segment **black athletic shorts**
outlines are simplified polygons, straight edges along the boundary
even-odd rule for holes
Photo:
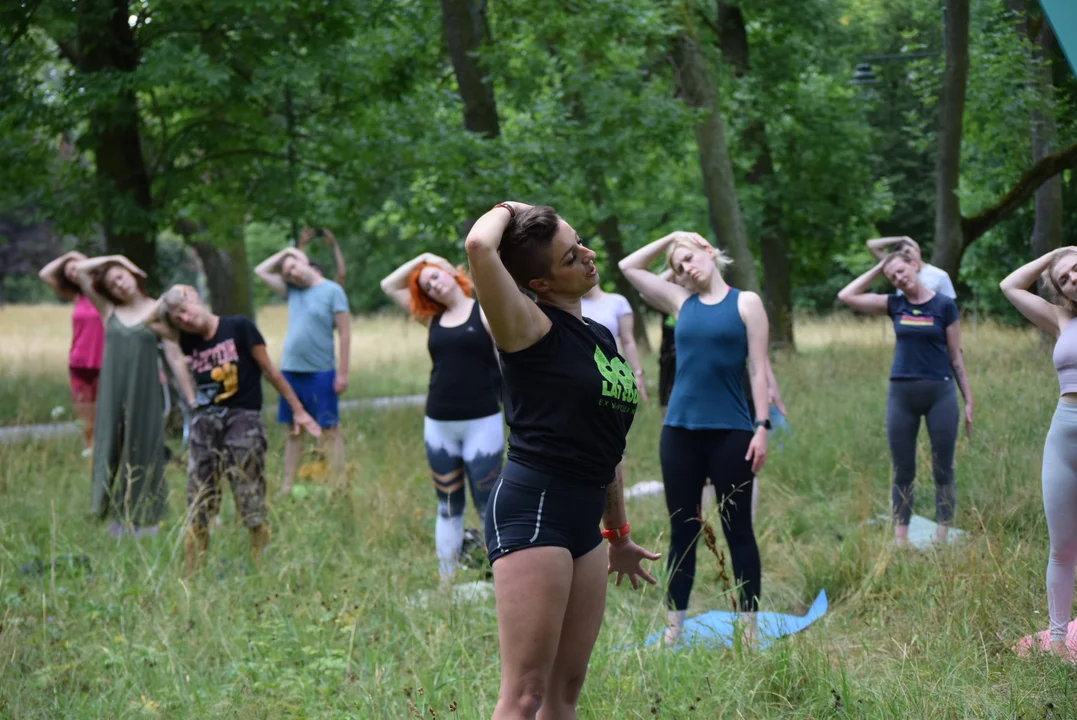
[[[491,493],[485,519],[485,539],[491,564],[503,555],[527,548],[545,546],[563,547],[569,550],[573,559],[583,556],[601,543],[600,524],[606,501],[606,488],[571,482],[509,462],[504,467]]]

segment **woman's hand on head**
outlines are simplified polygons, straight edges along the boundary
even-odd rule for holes
[[[516,201],[504,201],[504,203],[512,207],[512,208],[517,214],[523,211],[532,207],[531,205],[522,202]]]
[[[713,252],[714,250],[713,246],[701,235],[699,233],[687,231],[679,231],[674,234],[674,240],[682,240],[690,242],[703,249]]]
[[[424,262],[438,267],[454,275],[455,275],[457,271],[448,260],[432,253],[427,253]]]

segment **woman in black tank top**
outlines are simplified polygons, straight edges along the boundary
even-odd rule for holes
[[[480,522],[484,523],[487,503],[492,488],[501,471],[505,440],[499,402],[500,374],[494,347],[482,310],[472,297],[470,283],[465,274],[434,254],[424,253],[400,266],[380,283],[383,291],[396,303],[429,329],[428,344],[432,365],[424,422],[424,441],[438,501],[435,536],[441,581],[450,581],[464,554],[465,473]]]
[[[553,706],[551,716],[572,716],[603,614],[607,573],[627,575],[635,588],[640,578],[655,583],[640,562],[659,558],[630,541],[621,484],[614,479],[639,397],[632,373],[607,328],[583,321],[579,299],[599,281],[593,252],[583,246],[574,230],[550,208],[503,202],[478,219],[465,244],[477,290],[500,354],[510,432],[508,461],[494,488],[486,518],[486,539],[494,576],[502,670],[499,696],[493,718],[534,717],[540,706]],[[602,536],[611,541],[607,552],[600,547]],[[523,291],[533,292],[538,300],[532,301]],[[598,533],[600,519],[607,530]]]

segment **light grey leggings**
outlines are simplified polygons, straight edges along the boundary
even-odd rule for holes
[[[949,524],[952,520],[955,503],[954,474],[954,457],[959,421],[959,412],[954,383],[950,380],[892,380],[890,384],[887,407],[886,423],[893,468],[892,502],[893,516],[898,525],[908,525],[911,519],[913,500],[913,484],[916,473],[916,448],[921,419],[925,418],[932,451],[934,480],[936,489],[936,504],[935,521],[941,524]]]
[[[1075,572],[1077,568],[1077,405],[1059,401],[1045,443],[1042,468],[1042,484],[1043,500],[1050,541],[1050,554],[1046,575],[1051,641],[1064,641],[1069,620],[1074,592]]]

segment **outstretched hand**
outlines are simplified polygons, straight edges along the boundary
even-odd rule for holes
[[[661,554],[653,553],[637,545],[631,539],[625,538],[621,540],[609,542],[608,557],[608,574],[617,573],[615,584],[620,587],[622,579],[627,575],[634,589],[639,589],[639,579],[641,578],[652,585],[656,584],[656,580],[640,565],[643,560],[657,560],[661,558]]]
[[[647,402],[648,400],[644,378],[640,375],[635,375],[635,382],[639,396],[639,400],[642,402]]]
[[[973,409],[971,405],[967,404],[965,406],[965,426],[967,438],[971,440],[972,436],[973,418]]]
[[[763,467],[765,463],[767,451],[767,436],[766,431],[758,428],[751,440],[745,459],[751,461],[753,474],[758,474]]]
[[[292,437],[298,437],[304,430],[313,437],[317,438],[321,436],[321,428],[313,418],[306,411],[301,411],[293,414],[293,418]]]
[[[777,408],[780,413],[784,416],[787,415],[786,409],[783,401],[777,388],[771,387],[768,390],[768,398],[769,404]]]

